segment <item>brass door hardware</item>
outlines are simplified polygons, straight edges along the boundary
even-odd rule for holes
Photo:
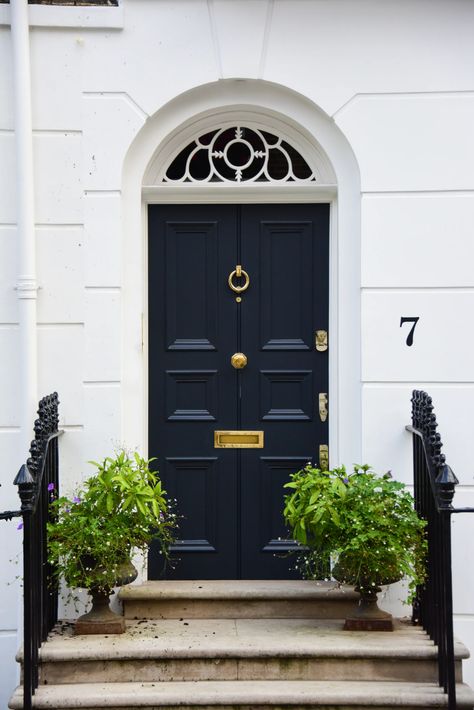
[[[247,361],[247,356],[243,353],[239,352],[232,354],[231,361],[231,365],[236,369],[242,369],[247,365],[248,359]]]
[[[249,286],[250,280],[248,273],[244,270],[243,270],[241,265],[236,265],[236,268],[230,274],[228,278],[228,284],[231,289],[238,294],[246,290]],[[244,278],[244,282],[242,286],[235,285],[233,281],[234,276],[238,278]]]
[[[323,423],[327,420],[328,412],[328,398],[327,393],[319,392],[319,413],[320,419]]]
[[[328,332],[325,330],[317,330],[315,336],[315,346],[317,351],[322,352],[326,351],[328,348]]]
[[[319,446],[319,467],[321,471],[327,471],[329,468],[329,454],[328,445],[323,444]]]
[[[264,444],[264,431],[231,431],[214,431],[214,448],[263,448]]]

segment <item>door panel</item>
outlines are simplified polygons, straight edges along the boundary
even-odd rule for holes
[[[283,486],[289,475],[317,457],[319,444],[327,442],[327,423],[319,421],[318,392],[328,392],[328,353],[315,351],[315,330],[328,328],[328,205],[244,205],[153,206],[149,208],[149,244],[150,402],[149,409],[150,455],[158,458],[157,464],[169,493],[177,499],[182,521],[179,540],[173,551],[181,559],[169,576],[176,578],[287,578],[295,575],[285,554],[295,547],[285,531],[282,518]],[[264,449],[214,449],[214,430],[264,430]],[[229,289],[228,275],[239,263],[250,276],[250,286],[239,295]],[[233,352],[244,352],[249,360],[243,369],[234,369],[229,362]],[[159,576],[159,559],[153,547],[150,553],[150,578]]]
[[[242,578],[271,579],[281,579],[298,578],[301,576],[294,570],[295,559],[288,556],[297,546],[293,541],[289,540],[282,517],[284,483],[288,481],[290,474],[304,467],[311,458],[311,451],[307,451],[307,456],[262,456],[252,457],[248,451],[243,454],[242,467],[242,550],[246,550],[242,557]]]
[[[260,375],[260,403],[261,417],[263,421],[275,420],[280,421],[311,420],[313,411],[312,390],[312,370],[261,370]]]
[[[218,533],[216,529],[219,483],[219,457],[198,458],[182,457],[171,458],[167,456],[165,467],[168,492],[177,499],[185,510],[193,509],[193,516],[183,518],[180,525],[180,532],[182,539],[179,552],[216,552],[216,544],[218,540]],[[195,500],[201,501],[202,505],[194,507]]]
[[[216,221],[185,222],[167,221],[165,225],[166,291],[166,341],[168,350],[215,350],[218,305],[217,292],[218,281],[217,260],[218,255],[217,244],[218,225]],[[188,297],[192,291],[192,298]]]
[[[167,421],[197,421],[201,420],[216,421],[217,417],[217,370],[167,370],[165,398],[167,410]]]
[[[255,250],[247,242],[258,239],[260,248],[260,297],[261,347],[265,350],[312,350],[313,303],[308,296],[308,286],[312,279],[313,257],[313,238],[311,222],[269,221],[260,220],[254,210],[245,210],[243,259],[248,251],[250,258]],[[255,233],[259,228],[259,236]]]

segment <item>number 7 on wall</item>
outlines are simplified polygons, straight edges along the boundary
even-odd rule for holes
[[[409,322],[413,324],[408,334],[406,341],[406,345],[410,347],[413,345],[413,339],[415,328],[419,320],[419,317],[401,317],[400,322],[400,327],[405,323]]]

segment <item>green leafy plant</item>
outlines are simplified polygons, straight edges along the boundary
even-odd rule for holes
[[[346,582],[361,589],[368,586],[374,587],[407,578],[409,584],[409,597],[411,601],[417,585],[422,584],[425,578],[426,541],[424,531],[427,522],[420,519],[414,509],[412,496],[403,484],[394,480],[389,473],[379,476],[366,465],[362,466],[355,465],[352,473],[347,473],[344,466],[328,471],[322,471],[309,465],[293,475],[285,487],[292,490],[285,497],[284,517],[292,532],[293,537],[305,547],[300,563],[307,577],[321,576],[321,570],[328,572],[328,560],[335,562],[331,573],[341,582]]]
[[[92,462],[98,472],[87,479],[73,497],[54,497],[54,491],[50,485],[52,522],[48,523],[48,559],[58,578],[64,578],[68,586],[109,590],[116,584],[122,566],[128,561],[135,550],[145,551],[153,538],[158,540],[165,560],[168,556],[168,549],[174,538],[174,531],[177,526],[177,517],[163,489],[157,473],[151,471],[149,466],[153,459],[148,461],[136,454],[121,450],[113,457],[106,457],[102,463]]]

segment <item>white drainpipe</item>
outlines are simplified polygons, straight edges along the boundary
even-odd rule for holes
[[[34,193],[33,148],[31,98],[30,55],[28,11],[28,0],[11,0],[11,28],[14,76],[14,92],[16,151],[16,175],[18,262],[17,291],[19,311],[19,322],[20,340],[19,344],[21,420],[21,447],[20,460],[26,456],[32,433],[32,427],[36,413],[38,389],[37,380],[37,299]]]

